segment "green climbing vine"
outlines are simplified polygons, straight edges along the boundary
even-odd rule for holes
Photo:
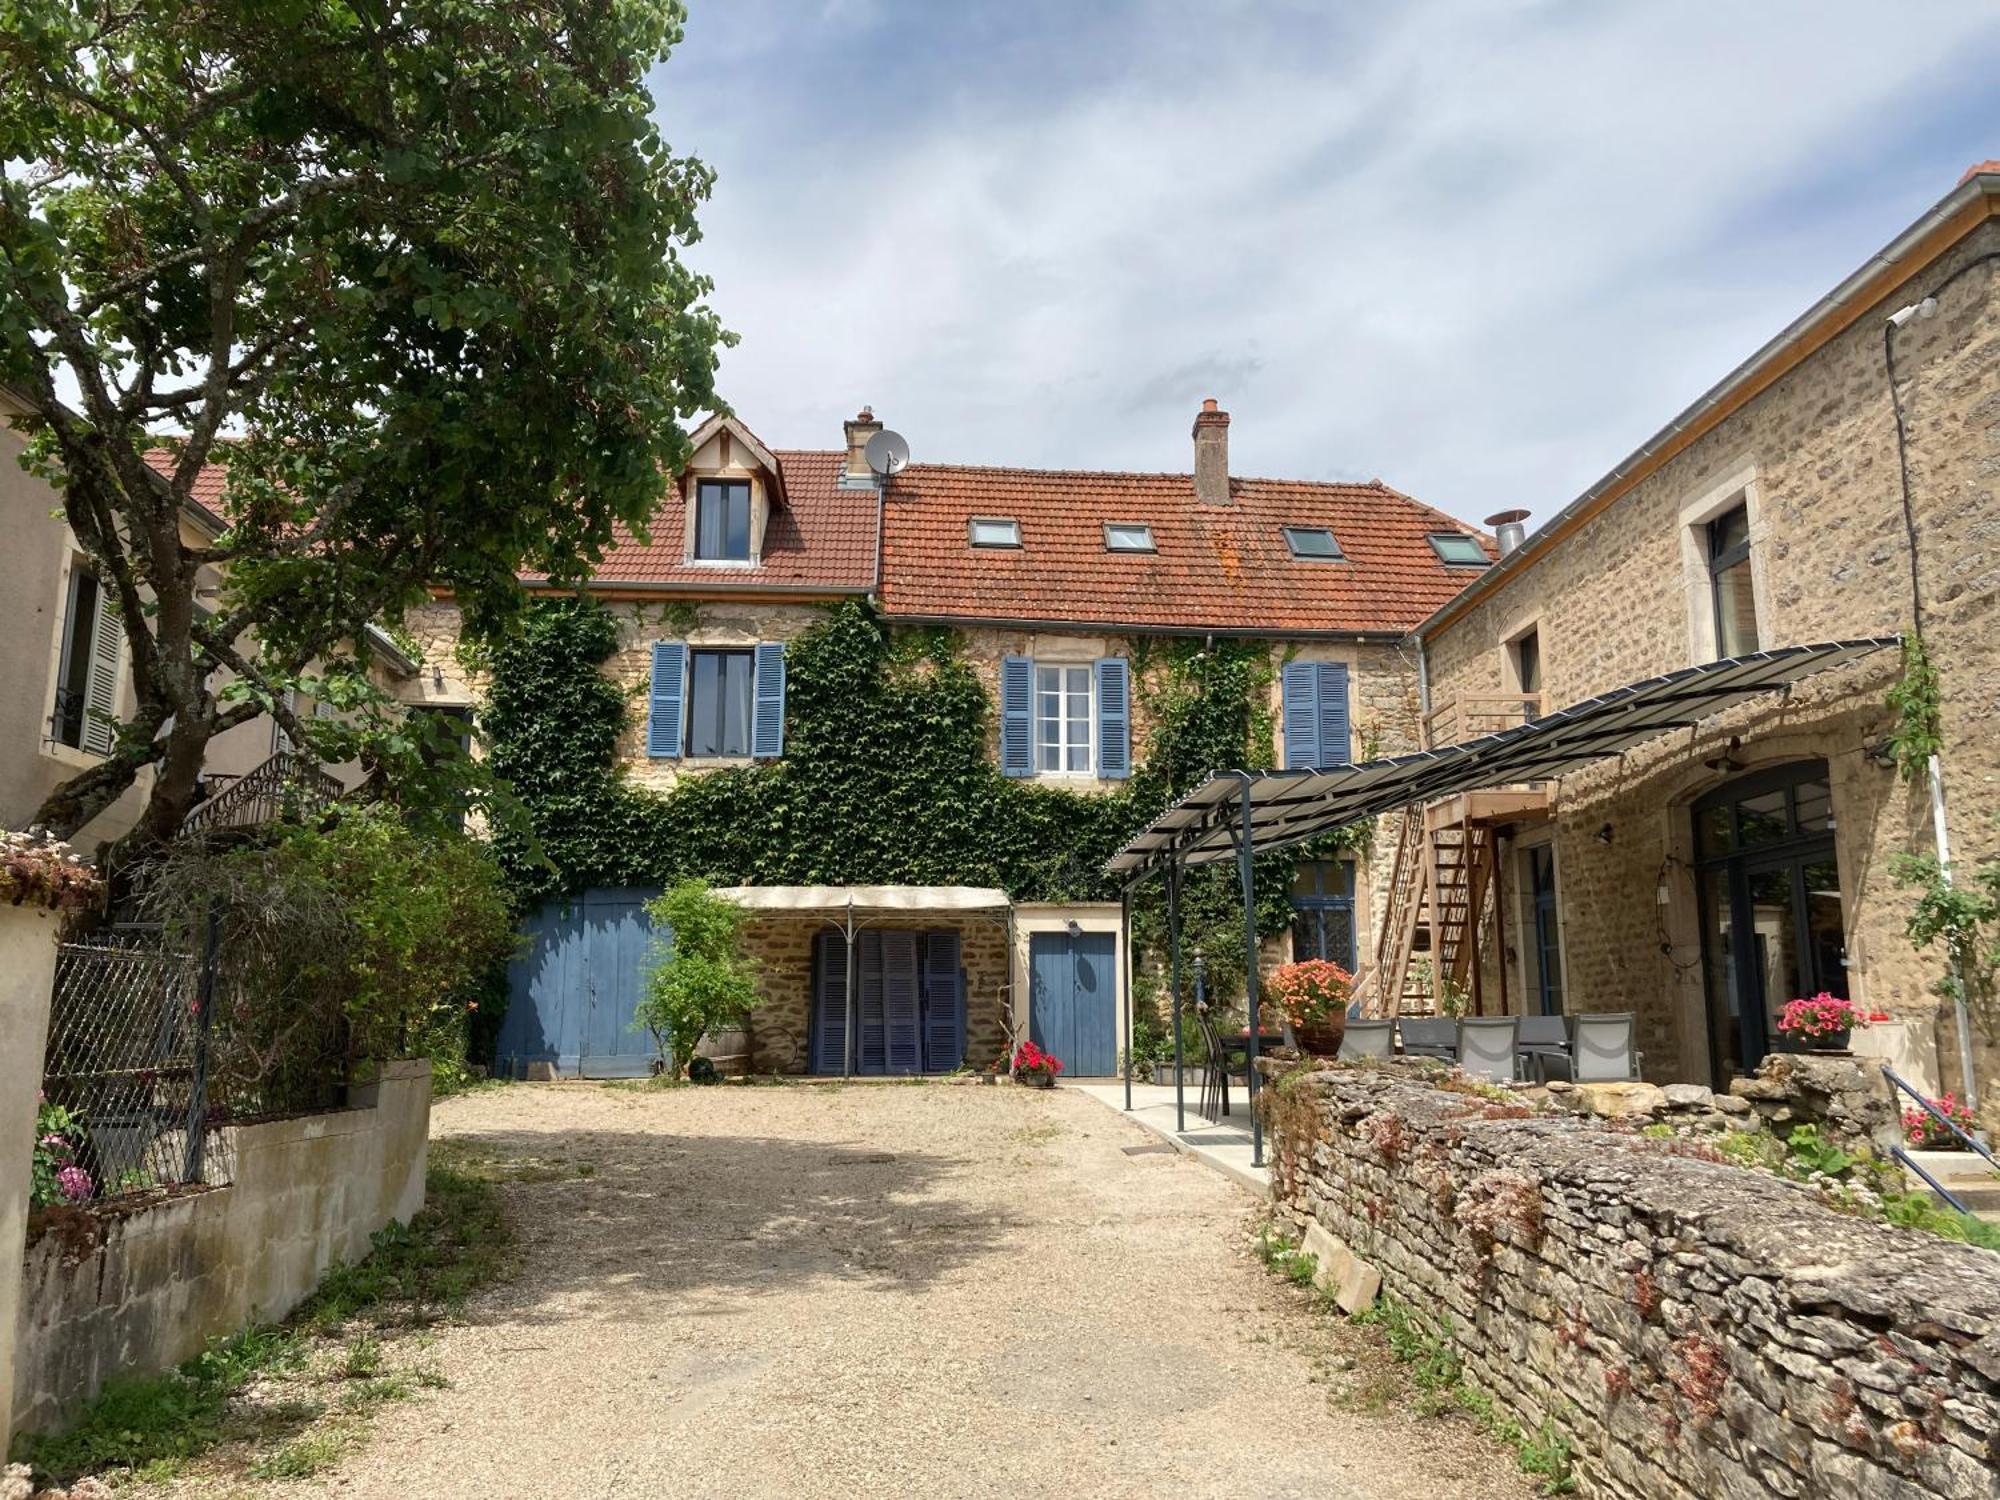
[[[933,628],[890,629],[862,603],[841,603],[787,645],[787,751],[782,761],[688,776],[664,793],[634,785],[616,766],[617,739],[640,705],[599,668],[619,648],[617,622],[602,604],[584,597],[542,601],[489,657],[493,685],[484,721],[494,770],[517,789],[535,835],[502,833],[496,839],[523,905],[597,885],[668,885],[696,876],[718,884],[896,883],[998,886],[1023,901],[1116,899],[1102,865],[1131,834],[1215,768],[1272,764],[1271,655],[1261,642],[1144,641],[1133,651],[1135,692],[1145,732],[1132,779],[1110,793],[1077,792],[1002,776],[988,751],[992,706],[956,632]],[[1218,993],[1230,996],[1241,984],[1242,906],[1233,868],[1193,873],[1184,888],[1184,942],[1204,946]],[[1287,925],[1291,852],[1259,865],[1257,926],[1267,936]],[[1165,935],[1161,890],[1155,881],[1135,896],[1135,936],[1144,951],[1159,953]]]
[[[1898,719],[1888,739],[1899,770],[1905,781],[1915,782],[1927,773],[1929,758],[1942,748],[1940,679],[1921,638],[1912,632],[1902,643],[1902,673],[1887,695],[1887,703]]]

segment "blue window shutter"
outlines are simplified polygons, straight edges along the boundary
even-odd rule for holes
[[[1327,663],[1319,665],[1317,682],[1320,766],[1346,765],[1352,758],[1349,718],[1348,669],[1344,663]]]
[[[1032,776],[1034,770],[1032,710],[1033,706],[1033,663],[1029,657],[1005,656],[1002,661],[1000,685],[1001,707],[1000,757],[1003,774],[1014,777]]]
[[[657,640],[653,646],[652,672],[647,733],[647,754],[653,758],[678,758],[682,753],[682,734],[687,652],[685,642]]]
[[[817,1008],[813,1030],[813,1072],[820,1074],[838,1074],[844,1071],[846,1046],[848,954],[844,934],[824,929],[817,936],[818,987]]]
[[[1315,663],[1294,661],[1284,665],[1282,677],[1284,759],[1287,769],[1309,768],[1320,764],[1320,715],[1318,701],[1319,674]]]
[[[897,1075],[915,1075],[923,1070],[919,975],[918,933],[907,931],[892,931],[882,933],[883,987],[883,1007],[886,1053],[886,1073]]]
[[[785,691],[785,648],[783,643],[762,643],[756,646],[752,755],[761,759],[774,759],[782,756],[784,747]]]
[[[881,1076],[886,1070],[886,1049],[884,975],[884,932],[870,929],[857,934],[857,1022],[856,1073]]]
[[[1130,692],[1128,663],[1123,657],[1105,657],[1095,663],[1098,719],[1098,772],[1101,777],[1120,779],[1131,775],[1130,734]]]
[[[965,1017],[960,938],[956,932],[940,931],[926,935],[924,947],[923,993],[924,1001],[924,1064],[926,1071],[936,1073],[953,1071],[963,1062],[965,1047]]]

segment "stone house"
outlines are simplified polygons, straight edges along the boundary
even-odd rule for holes
[[[733,415],[708,420],[644,538],[621,532],[588,584],[618,620],[619,646],[604,668],[634,701],[616,758],[631,784],[664,792],[687,778],[786,755],[786,646],[840,600],[864,599],[889,627],[951,631],[992,702],[990,756],[1006,775],[1090,796],[1118,789],[1141,765],[1148,736],[1146,641],[1254,640],[1269,654],[1268,714],[1283,764],[1330,764],[1415,745],[1418,683],[1405,632],[1491,563],[1490,539],[1384,485],[1246,479],[1228,472],[1228,416],[1209,401],[1195,417],[1193,474],[1064,472],[919,463],[879,476],[865,456],[881,425],[866,409],[847,423],[837,450],[772,450]],[[991,1060],[1013,1036],[1032,1036],[1084,1074],[1112,1073],[1123,1044],[1118,906],[1017,904],[1021,892],[937,892],[927,913],[920,888],[765,889],[750,939],[763,964],[767,1002],[738,1046],[757,1069],[838,1072],[848,1065],[844,985],[856,984],[856,1064],[863,1071],[938,1070]],[[500,1061],[505,1068],[613,1074],[644,1069],[651,1047],[629,1022],[642,977],[644,889],[594,889],[536,915],[532,951],[518,963]],[[1303,866],[1292,947],[1353,965],[1370,944],[1371,860],[1359,857]],[[477,710],[485,685],[457,656],[455,609],[441,599],[410,621],[424,660],[411,691],[430,706]],[[847,925],[861,933],[849,971]]]
[[[62,516],[58,491],[19,465],[28,440],[16,423],[30,416],[29,404],[0,386],[0,537],[0,594],[16,604],[16,625],[0,652],[0,699],[9,709],[0,719],[0,827],[25,829],[47,794],[100,759],[112,748],[118,723],[137,710],[128,648],[107,590],[100,589],[96,570]],[[205,763],[205,789],[213,795],[260,767],[285,746],[275,721],[264,715],[236,726],[210,742]],[[134,786],[82,829],[73,841],[82,850],[115,840],[135,823],[151,785],[151,770],[142,770]],[[197,483],[196,500],[181,516],[183,538],[191,547],[211,543],[224,529],[218,510],[224,471],[211,467]],[[385,635],[370,633],[375,660],[386,682],[415,670]],[[206,588],[218,590],[222,578],[212,570]],[[299,711],[313,712],[311,700],[300,700]]]
[[[1987,723],[2000,696],[2000,494],[2000,309],[2000,161],[1973,170],[1927,213],[1526,540],[1502,526],[1503,557],[1417,627],[1432,743],[1447,744],[1671,670],[1779,646],[1920,632],[1942,682],[1942,809],[1936,826],[1927,782],[1899,778],[1888,741],[1897,721],[1885,698],[1900,668],[1892,649],[1521,794],[1445,836],[1469,809],[1432,809],[1432,836],[1481,842],[1494,875],[1461,970],[1479,1009],[1539,1013],[1635,1011],[1647,1077],[1723,1083],[1777,1047],[1776,1012],[1791,997],[1831,990],[1892,1021],[1856,1037],[1925,1088],[1966,1087],[1957,1025],[1932,988],[1945,970],[1939,951],[1916,952],[1903,933],[1915,896],[1892,871],[1898,853],[1935,851],[1941,826],[1961,869],[2000,852],[1994,814],[2000,752]],[[1991,1078],[1994,1035],[1973,1025],[1974,1068]]]

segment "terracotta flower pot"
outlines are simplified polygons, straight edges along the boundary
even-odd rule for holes
[[[1017,1081],[1026,1087],[1044,1089],[1052,1089],[1055,1081],[1054,1075],[1045,1071],[1024,1071],[1016,1075]]]

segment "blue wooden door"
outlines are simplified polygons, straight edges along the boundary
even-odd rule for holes
[[[586,890],[581,899],[584,1001],[577,1072],[584,1078],[624,1078],[646,1076],[658,1053],[650,1033],[635,1019],[653,957],[652,927],[644,905],[653,893],[632,887]]]
[[[634,1018],[653,957],[652,931],[644,903],[658,893],[646,888],[595,888],[564,901],[549,902],[524,923],[525,949],[510,965],[510,1003],[496,1048],[496,1065],[503,1074],[523,1077],[532,1063],[549,1063],[563,1075],[602,1078],[642,1076],[649,1072],[656,1051],[650,1035]]]
[[[1066,1077],[1112,1076],[1116,1072],[1117,990],[1113,933],[1030,933],[1030,1035],[1036,1044],[1062,1061]]]

